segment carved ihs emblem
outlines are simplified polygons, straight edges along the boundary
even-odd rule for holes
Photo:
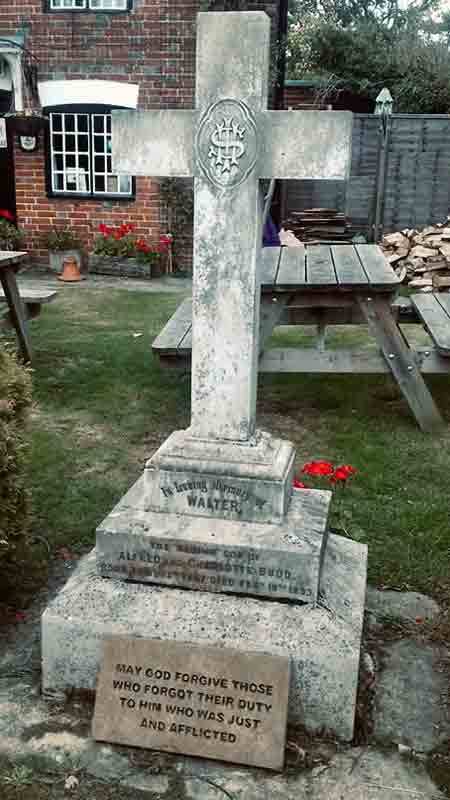
[[[230,172],[232,167],[238,167],[238,160],[245,152],[245,146],[243,139],[246,132],[245,128],[239,125],[232,116],[227,118],[223,118],[221,122],[217,122],[210,138],[211,145],[208,153],[208,157],[219,172],[223,173]]]

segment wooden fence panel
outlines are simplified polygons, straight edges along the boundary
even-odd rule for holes
[[[419,227],[445,219],[450,209],[450,117],[443,115],[394,115],[390,118],[386,165],[384,181],[380,180],[381,150],[384,135],[380,117],[367,114],[354,115],[351,173],[348,183],[333,181],[291,181],[287,183],[286,198],[286,217],[292,211],[315,207],[335,208],[347,214],[356,229],[360,229],[370,238],[373,231],[378,188],[383,186],[383,195],[381,199],[381,224],[383,233],[407,227]]]

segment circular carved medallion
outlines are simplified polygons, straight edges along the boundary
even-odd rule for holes
[[[203,173],[208,180],[216,186],[222,188],[233,188],[241,184],[250,174],[255,166],[257,154],[257,135],[255,119],[249,107],[241,101],[225,98],[216,102],[208,108],[201,120],[197,131],[195,147],[197,160]]]

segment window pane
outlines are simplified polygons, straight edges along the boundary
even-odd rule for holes
[[[61,171],[57,173],[55,172],[52,177],[52,185],[53,191],[63,191],[64,189],[64,175]]]
[[[87,134],[90,117],[86,114],[60,113],[50,113],[52,160],[52,186],[54,191],[68,193],[90,193],[90,173],[89,138]]]
[[[94,135],[93,138],[93,144],[94,152],[97,154],[102,154],[102,156],[105,152],[105,147],[106,143],[105,138],[103,135]]]
[[[87,135],[79,135],[78,138],[78,148],[79,152],[89,153],[89,139]]]
[[[64,147],[65,151],[74,152],[76,148],[76,137],[73,135],[66,135],[65,138],[65,142]]]
[[[53,112],[50,116],[51,167],[53,191],[66,194],[106,194],[128,196],[132,195],[132,181],[130,175],[119,176],[112,172],[111,153],[110,114],[96,114]]]
[[[94,114],[93,117],[93,129],[94,133],[104,133],[104,115]]]
[[[95,172],[100,173],[104,173],[106,170],[105,157],[103,156],[95,156],[94,162],[94,166]]]
[[[62,135],[54,134],[52,139],[53,145],[53,150],[56,151],[62,152],[63,148],[63,137]]]
[[[119,192],[125,194],[131,194],[131,177],[126,175],[122,175],[120,176],[119,177]]]
[[[87,7],[86,2],[88,0],[51,0],[50,9],[71,9],[69,8],[78,9],[82,9]]]
[[[109,175],[107,177],[107,191],[110,193],[114,193],[114,194],[118,192],[118,181],[117,176]]]
[[[90,0],[89,4],[91,9],[104,10],[127,10],[127,0]]]

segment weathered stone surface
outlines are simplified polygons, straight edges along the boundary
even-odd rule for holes
[[[389,590],[383,591],[378,590],[373,587],[367,586],[366,607],[368,612],[374,614],[377,618],[392,617],[407,622],[416,622],[417,619],[424,620],[431,619],[440,612],[440,607],[433,599],[425,595],[414,592],[398,592]]]
[[[188,800],[223,800],[224,792],[216,789],[211,783],[221,786],[235,800],[299,800],[304,797],[310,800],[407,800],[434,800],[441,796],[422,765],[393,753],[378,752],[373,748],[352,748],[344,752],[337,753],[330,762],[299,773],[291,771],[288,776],[257,776],[248,771],[229,770],[226,774],[212,765],[206,768],[199,762],[195,772],[197,779],[187,778],[184,783]]]
[[[262,12],[229,12],[224,15],[200,13],[197,20],[196,112],[187,112],[185,140],[181,112],[175,110],[173,132],[169,112],[155,112],[156,148],[152,151],[153,120],[150,115],[141,121],[133,114],[112,115],[114,171],[155,176],[191,174],[195,177],[193,323],[192,336],[192,431],[194,436],[202,440],[221,439],[237,442],[250,441],[255,427],[260,289],[256,260],[261,248],[261,216],[259,180],[268,177],[347,178],[351,152],[351,115],[345,112],[322,112],[300,113],[267,111],[270,19]],[[193,158],[189,153],[194,135]]]
[[[178,795],[189,800],[224,800],[225,792],[235,800],[344,800],[434,800],[442,796],[422,763],[393,752],[379,751],[375,748],[340,748],[312,769],[291,769],[278,776],[265,771],[232,766],[199,758],[167,756],[135,750],[126,750],[95,742],[86,728],[85,710],[79,703],[63,708],[50,707],[23,678],[15,677],[9,684],[3,679],[0,691],[0,754],[13,764],[29,766],[37,783],[41,775],[48,780],[49,768],[54,782],[61,778],[61,786],[73,770],[86,790],[86,779],[93,778],[108,786],[113,796],[120,796],[121,787],[132,787],[148,792],[151,798],[165,800]]]
[[[450,737],[450,722],[447,704],[448,688],[448,678],[439,663],[445,654],[441,648],[409,640],[403,640],[385,645],[384,666],[376,687],[374,722],[374,735],[378,740],[406,745],[419,752],[429,752]]]
[[[145,473],[145,505],[149,509],[216,518],[261,522],[281,522],[286,512],[291,495],[295,453],[292,443],[280,440],[263,431],[257,431],[250,441],[243,443],[232,443],[215,439],[204,441],[193,438],[188,431],[174,431],[147,463]]]
[[[103,657],[97,683],[96,702],[93,723],[93,737],[98,740],[175,753],[182,753],[278,770],[283,769],[286,732],[290,664],[288,659],[275,656],[239,652],[235,650],[203,647],[158,640],[131,639],[127,637],[115,637],[103,641]]]
[[[99,664],[102,639],[106,636],[119,635],[180,641],[290,657],[292,670],[289,704],[290,721],[303,724],[313,731],[325,727],[344,739],[352,739],[365,592],[367,547],[340,537],[329,536],[322,580],[323,606],[316,607],[263,602],[256,599],[149,586],[101,578],[96,573],[94,551],[80,563],[79,568],[56,599],[50,604],[42,618],[43,688],[49,695],[73,688],[94,688]]]
[[[100,575],[157,584],[179,586],[192,589],[264,596],[274,599],[291,599],[314,603],[318,600],[320,576],[326,544],[326,527],[331,493],[310,490],[294,493],[286,520],[282,525],[247,523],[147,511],[143,509],[144,481],[141,477],[97,529],[97,567]]]

